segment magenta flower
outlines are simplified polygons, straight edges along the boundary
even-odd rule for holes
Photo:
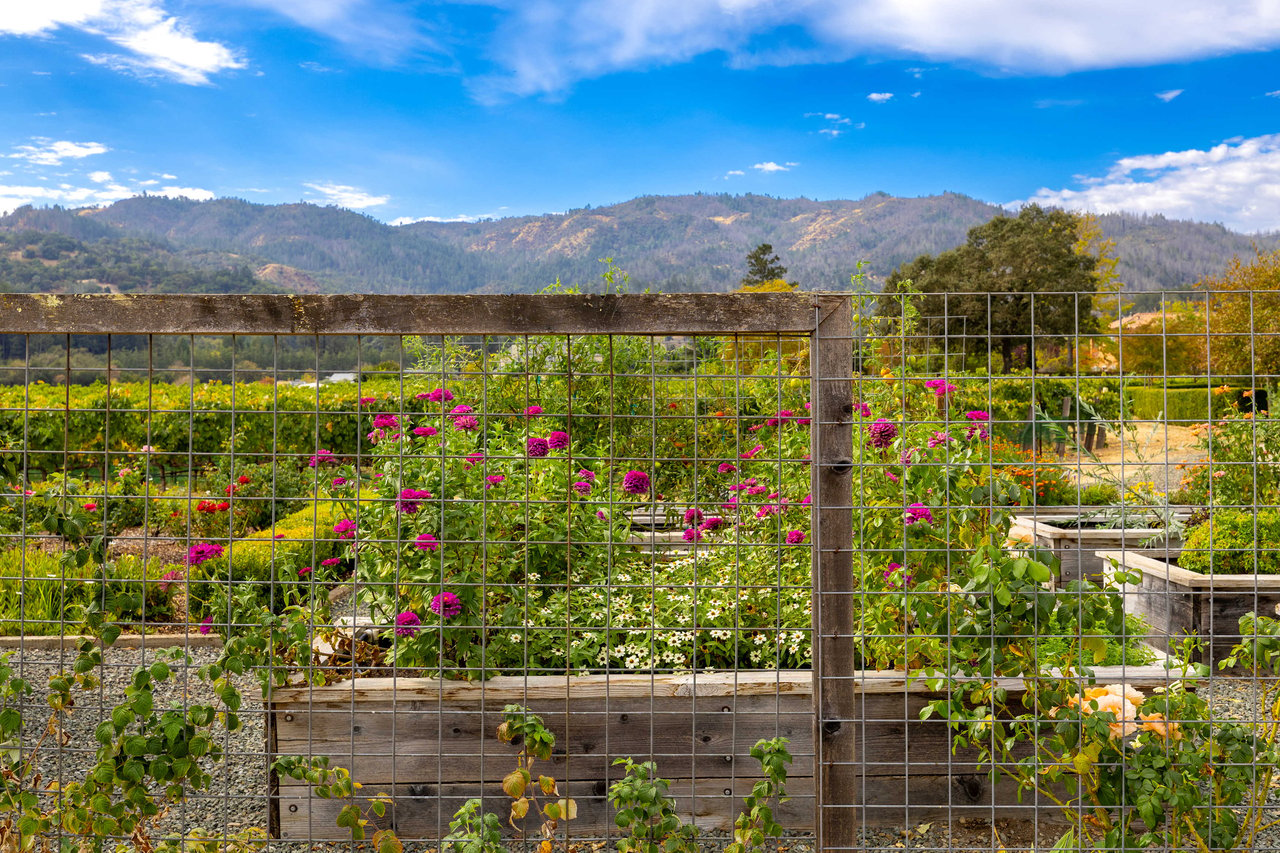
[[[988,422],[990,417],[988,412],[980,410],[972,410],[966,413],[966,418],[971,421],[980,422]]]
[[[799,545],[805,540],[806,535],[803,531],[797,530],[792,530],[786,534],[786,543],[789,545]]]
[[[552,431],[547,438],[547,442],[550,448],[554,450],[563,450],[568,448],[570,444],[570,437],[568,433],[563,431]]]
[[[872,414],[871,408],[868,404],[860,402],[854,407],[863,418],[870,418]]]
[[[418,436],[425,437],[430,437],[438,434],[438,430],[432,426],[420,426],[413,429],[413,433]]]
[[[740,455],[742,459],[752,459],[759,453],[764,450],[764,446],[761,444],[757,444],[750,450]]]
[[[764,518],[775,514],[779,511],[779,507],[775,506],[776,505],[764,504],[756,511],[756,518]]]
[[[543,409],[540,405],[531,405],[526,408],[524,414],[529,417],[533,417],[542,414]]]
[[[953,438],[950,434],[944,431],[933,432],[932,437],[927,441],[927,447],[932,448],[952,442]]]
[[[359,400],[359,405],[364,406],[372,404],[376,402],[377,398],[375,397],[360,397]]]
[[[333,531],[337,534],[340,539],[348,539],[354,537],[357,527],[355,523],[348,519],[342,519],[333,526]]]
[[[435,552],[439,547],[439,541],[432,533],[421,533],[415,539],[414,545],[418,550]]]
[[[930,508],[921,503],[913,503],[906,508],[905,517],[908,525],[920,522],[928,523],[934,521]]]
[[[373,426],[377,429],[394,429],[399,427],[399,421],[395,414],[382,413],[375,416],[373,422]]]
[[[479,421],[474,417],[470,415],[462,415],[454,418],[454,428],[460,431],[471,431],[479,428]]]
[[[397,503],[397,510],[403,513],[412,514],[418,512],[420,507],[419,502],[423,500],[430,499],[432,495],[431,491],[405,488],[400,493]]]
[[[310,458],[309,467],[314,468],[318,466],[318,464],[329,461],[334,461],[332,452],[328,450],[322,449]]]
[[[429,395],[428,392],[419,392],[414,395],[414,399],[419,401],[427,399]]]
[[[869,442],[874,447],[881,449],[889,447],[898,435],[898,429],[895,424],[881,417],[868,427]]]
[[[430,610],[445,619],[453,618],[462,612],[462,603],[455,593],[445,591],[434,596],[429,606]]]
[[[900,455],[900,462],[904,467],[908,467],[913,463],[916,452],[916,448],[905,448]]]
[[[482,462],[485,458],[485,454],[478,452],[473,452],[465,457],[463,465],[465,469],[469,470]]]
[[[756,496],[763,494],[768,491],[766,487],[762,486],[753,486],[746,489],[747,495]]]
[[[454,400],[454,395],[446,389],[442,388],[437,388],[425,395],[426,399],[432,402],[448,402]]]
[[[684,541],[695,543],[702,540],[703,534],[699,528],[691,527],[684,530],[683,535]]]
[[[332,478],[331,485],[334,487],[339,487],[344,485],[348,482],[346,478],[342,476]]]
[[[337,565],[342,562],[341,558],[335,558],[329,558],[321,561],[321,565],[327,567]]]
[[[724,523],[723,517],[715,516],[710,516],[703,519],[699,527],[703,530],[709,532],[719,529]]]
[[[623,491],[629,494],[636,495],[647,495],[651,489],[651,484],[649,475],[642,471],[636,470],[632,470],[627,472],[623,479],[622,486]]]
[[[807,494],[800,503],[800,505],[805,506],[810,506],[812,503],[812,498],[811,494]]]
[[[209,635],[212,625],[212,615],[206,616],[199,626],[198,630],[201,635]]]
[[[936,397],[942,398],[952,393],[956,390],[956,386],[943,379],[933,379],[925,382],[925,387],[933,390]]]
[[[304,577],[312,573],[313,568],[308,566],[299,569],[297,573],[299,577]]]
[[[608,515],[602,510],[597,510],[596,514],[598,519],[603,520],[608,520]]]
[[[527,455],[532,458],[538,458],[545,457],[549,451],[549,444],[547,440],[540,437],[529,436],[526,443],[527,451]]]
[[[190,547],[187,558],[188,564],[192,566],[199,565],[209,560],[222,556],[224,550],[221,545],[210,543],[199,543]]]
[[[170,585],[184,579],[185,574],[180,570],[172,570],[163,574],[157,585],[158,590],[163,593],[168,591]]]
[[[500,474],[487,476],[485,479],[486,481],[486,490],[501,483],[505,480],[505,476]]]
[[[584,495],[584,496],[590,493],[592,489],[592,484],[584,480],[573,482],[572,487],[577,494]]]
[[[896,475],[891,472],[886,470],[884,473],[887,479],[896,484],[900,482],[900,478]]]
[[[395,635],[400,636],[409,637],[418,633],[421,625],[421,619],[417,614],[411,611],[408,611],[398,614],[395,620]]]
[[[684,512],[683,519],[686,524],[695,524],[701,522],[704,516],[703,511],[696,507],[690,507]]]
[[[717,467],[717,472],[721,474],[733,473],[737,470],[735,464],[728,462],[723,462]]]
[[[459,404],[451,409],[449,413],[450,416],[458,416],[472,413],[474,411],[471,406],[464,404]]]
[[[594,484],[596,477],[595,473],[586,469],[580,469],[577,473],[579,477],[588,482]]]
[[[973,422],[966,430],[966,440],[972,440],[976,434],[982,440],[986,440],[989,436],[986,424],[989,422],[989,412],[978,410],[966,412],[966,418]]]

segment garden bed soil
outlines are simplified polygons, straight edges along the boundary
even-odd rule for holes
[[[1211,665],[1227,656],[1240,639],[1238,624],[1241,616],[1253,612],[1271,616],[1280,604],[1280,575],[1251,574],[1207,575],[1177,567],[1175,562],[1132,551],[1099,551],[1097,557],[1109,567],[1112,559],[1129,572],[1141,572],[1140,583],[1120,585],[1126,612],[1141,616],[1151,626],[1147,641],[1167,653],[1179,638],[1194,635],[1205,639],[1199,654],[1200,662]]]
[[[1101,526],[1102,522],[1076,522],[1077,514],[1070,516],[1016,515],[1010,532],[1010,540],[1050,550],[1061,562],[1061,571],[1053,583],[1060,588],[1076,580],[1089,580],[1100,585],[1106,577],[1108,563],[1097,554],[1102,551],[1122,550],[1158,558],[1175,557],[1181,552],[1182,538],[1175,536],[1161,544],[1143,548],[1142,544],[1165,534],[1161,528],[1111,528]]]
[[[501,780],[513,767],[518,747],[496,740],[505,705],[515,702],[540,715],[558,739],[551,762],[536,762],[533,772],[553,776],[578,805],[578,818],[568,825],[569,833],[599,835],[613,827],[605,792],[623,774],[611,761],[622,756],[655,761],[683,817],[708,830],[729,830],[760,770],[749,749],[761,738],[786,737],[795,760],[789,768],[788,791],[792,799],[779,809],[779,821],[791,831],[813,831],[814,763],[813,673],[741,671],[676,675],[511,676],[473,683],[420,678],[364,678],[320,687],[275,689],[268,704],[267,750],[274,755],[329,757],[331,766],[348,767],[366,799],[386,793],[395,801],[384,819],[371,818],[370,830],[388,827],[414,837],[437,838],[447,833],[450,816],[469,798],[482,798],[484,809],[505,817],[511,801],[501,792]],[[862,826],[901,826],[962,818],[1038,820],[1055,811],[1051,803],[1021,798],[1009,778],[994,786],[972,750],[951,751],[952,733],[942,719],[919,720],[923,705],[938,696],[900,672],[858,671],[855,713],[845,725],[855,742],[856,782],[838,801],[853,807]],[[315,797],[307,785],[272,775],[271,836],[286,839],[340,839],[348,836],[335,823],[342,802]],[[1098,684],[1125,683],[1141,690],[1166,686],[1174,676],[1159,665],[1096,668]],[[528,837],[536,836],[537,820],[530,816],[521,825]],[[1023,688],[1021,680],[1001,684],[1014,698]]]

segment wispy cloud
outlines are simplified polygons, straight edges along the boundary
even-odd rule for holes
[[[733,177],[744,176],[746,171],[742,170],[735,169],[727,171],[723,178],[727,179]]]
[[[95,183],[104,183],[111,182],[114,180],[110,172],[106,171],[95,171],[89,173],[88,176],[89,180]]]
[[[1073,108],[1081,106],[1085,103],[1083,99],[1075,98],[1077,99],[1042,99],[1035,101],[1034,106],[1038,109]]]
[[[795,162],[787,162],[783,164],[779,164],[773,161],[760,162],[750,167],[763,173],[783,172],[788,171],[799,164]]]
[[[874,103],[883,103],[889,101],[894,97],[894,93],[884,92],[875,92],[867,94],[866,99]]]
[[[1250,138],[1229,140],[1206,149],[1194,149],[1128,157],[1118,160],[1105,176],[1081,179],[1082,189],[1041,189],[1026,201],[1070,209],[1103,212],[1159,213],[1173,217],[1219,222],[1234,229],[1251,232],[1280,230],[1280,194],[1274,190],[1280,183],[1280,133]]]
[[[29,204],[61,204],[71,206],[106,204],[138,194],[135,190],[118,184],[83,186],[67,183],[61,183],[56,185],[12,185],[0,184],[0,214],[8,213],[17,208]]]
[[[1166,103],[1170,102],[1186,91],[1182,89],[1171,89],[1161,92],[1155,93],[1155,97]]]
[[[864,123],[853,124],[852,119],[835,112],[811,112],[804,114],[805,118],[818,118],[826,122],[828,126],[817,130],[819,134],[828,136],[836,139],[850,129],[859,129],[866,127]]]
[[[205,201],[214,199],[217,195],[209,190],[201,188],[176,186],[164,186],[157,190],[150,190],[149,194],[177,198],[186,198],[198,201]]]
[[[272,12],[339,43],[351,53],[382,64],[394,62],[410,55],[421,61],[429,55],[435,57],[436,63],[448,56],[448,50],[412,12],[413,4],[372,0],[223,0],[230,5],[255,8]],[[303,67],[313,71],[329,70],[317,63],[314,69],[303,63]]]
[[[1270,97],[1275,97],[1280,98],[1280,90],[1270,91],[1265,93],[1265,96]]]
[[[7,156],[13,159],[23,160],[33,165],[56,166],[69,159],[81,159],[90,156],[104,154],[109,150],[107,146],[97,142],[75,142],[64,140],[55,141],[45,138],[33,138],[29,144],[16,146],[15,151]]]
[[[390,201],[390,196],[375,196],[355,187],[328,182],[304,183],[304,185],[323,196],[323,202],[355,210],[382,205]]]
[[[162,76],[190,85],[209,84],[211,75],[244,67],[245,63],[234,50],[218,42],[205,40],[194,35],[186,22],[167,12],[161,0],[65,0],[45,3],[15,2],[0,4],[0,35],[27,36],[46,36],[66,27],[102,38],[125,52],[100,52],[83,54],[82,58],[92,63],[141,76]]]

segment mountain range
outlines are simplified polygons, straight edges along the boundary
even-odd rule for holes
[[[395,226],[345,209],[304,204],[261,205],[229,197],[208,201],[142,195],[99,208],[21,208],[0,218],[0,290],[60,292],[126,291],[191,292],[535,292],[556,281],[590,288],[599,283],[604,258],[611,258],[630,275],[629,289],[723,292],[735,288],[745,271],[745,255],[759,243],[770,242],[793,280],[806,289],[844,289],[861,260],[873,284],[920,254],[933,254],[964,243],[968,230],[1007,210],[954,192],[910,199],[875,193],[857,201],[718,194],[646,196],[615,205],[550,214],[464,222],[423,221]],[[1280,233],[1244,236],[1217,225],[1146,215],[1110,214],[1097,217],[1104,237],[1114,240],[1120,279],[1130,291],[1183,290],[1203,276],[1221,271],[1232,257],[1280,248]]]

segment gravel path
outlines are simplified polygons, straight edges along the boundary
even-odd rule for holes
[[[220,733],[227,760],[215,769],[213,788],[168,811],[153,837],[173,836],[190,827],[233,832],[266,825],[268,802],[266,789],[267,759],[264,753],[264,717],[256,681],[246,677],[238,682],[246,700],[242,715],[244,729],[233,736]],[[868,829],[861,834],[858,851],[936,850],[941,851],[1048,851],[1061,833],[1063,825],[1000,821],[994,826],[983,820],[958,819],[949,826],[941,822],[902,829]],[[67,746],[45,746],[38,765],[44,780],[79,778],[94,764],[94,729],[104,718],[103,708],[122,695],[136,666],[153,662],[155,650],[117,648],[106,651],[102,687],[87,701],[81,694],[67,724],[71,737]],[[26,710],[29,725],[22,742],[32,744],[38,740],[48,714],[42,689],[50,676],[73,661],[70,651],[25,649],[14,653],[11,662],[38,690]],[[1215,676],[1208,690],[1215,714],[1248,719],[1256,714],[1252,680]],[[190,678],[176,677],[156,692],[156,707],[212,700],[193,671]],[[272,841],[269,849],[289,852],[309,850],[328,851],[352,850],[350,843],[291,843]],[[812,843],[805,837],[786,837],[777,846],[779,853],[812,853]],[[190,649],[193,668],[216,660],[217,648]],[[706,853],[716,853],[727,840],[721,835],[706,834],[701,846]],[[1256,849],[1280,851],[1280,831],[1270,831]],[[575,845],[580,852],[611,850],[611,845],[600,843]],[[433,842],[406,843],[406,850],[435,850]],[[1275,816],[1280,818],[1280,800],[1278,796]]]

